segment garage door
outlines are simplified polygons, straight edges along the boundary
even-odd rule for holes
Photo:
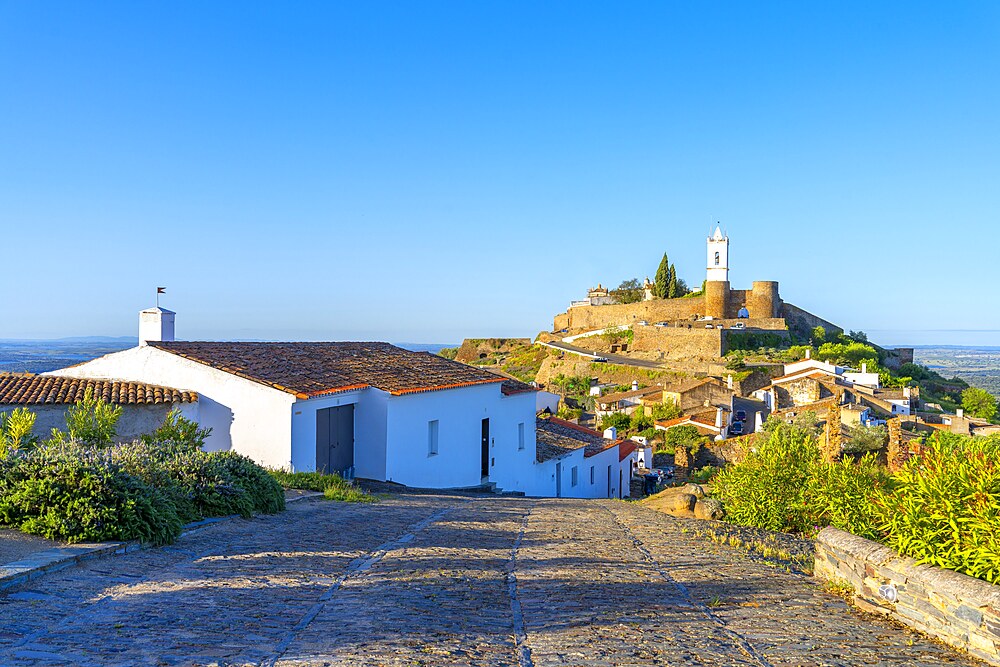
[[[317,410],[316,471],[343,474],[354,465],[354,404]]]

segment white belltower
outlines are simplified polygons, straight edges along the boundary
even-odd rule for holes
[[[728,259],[729,241],[728,236],[723,235],[721,229],[718,225],[713,235],[707,239],[707,281],[728,282]]]

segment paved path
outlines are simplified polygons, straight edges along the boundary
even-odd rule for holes
[[[974,665],[973,661],[880,619],[861,616],[805,578],[744,559],[739,552],[690,536],[671,518],[626,502],[403,496],[370,506],[313,501],[293,504],[285,514],[229,522],[202,529],[173,546],[90,563],[48,576],[0,597],[0,665],[230,665],[473,666],[722,665],[726,666],[863,665],[903,666]]]

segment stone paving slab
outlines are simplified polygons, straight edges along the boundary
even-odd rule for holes
[[[471,666],[498,667],[700,665],[775,667],[798,665],[971,666],[977,662],[880,618],[867,618],[821,590],[812,578],[771,568],[734,550],[684,533],[676,520],[628,502],[608,501],[407,495],[372,504],[294,503],[284,514],[212,524],[166,548],[139,551],[122,558],[91,561],[0,595],[0,665],[246,665]]]

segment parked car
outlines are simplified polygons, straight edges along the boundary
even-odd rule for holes
[[[663,321],[655,323],[655,326],[660,327],[668,327],[670,323]]]
[[[731,326],[731,329],[745,329],[746,327],[744,323],[740,322],[736,323]]]
[[[648,321],[642,320],[641,320],[637,322],[637,325],[642,326],[647,326],[649,325]]]
[[[710,324],[706,324],[705,327],[707,329],[713,329],[715,328],[713,324],[709,323]]]
[[[715,328],[719,329],[723,329],[725,328],[723,324],[719,324],[715,326],[717,327]]]
[[[737,410],[735,413],[735,421],[740,422],[745,422],[747,415],[745,410]]]
[[[738,435],[742,435],[743,431],[743,426],[744,426],[743,422],[736,421],[732,424],[729,429],[731,434]]]
[[[595,357],[592,361],[596,363],[606,363],[610,360],[604,357]]]

